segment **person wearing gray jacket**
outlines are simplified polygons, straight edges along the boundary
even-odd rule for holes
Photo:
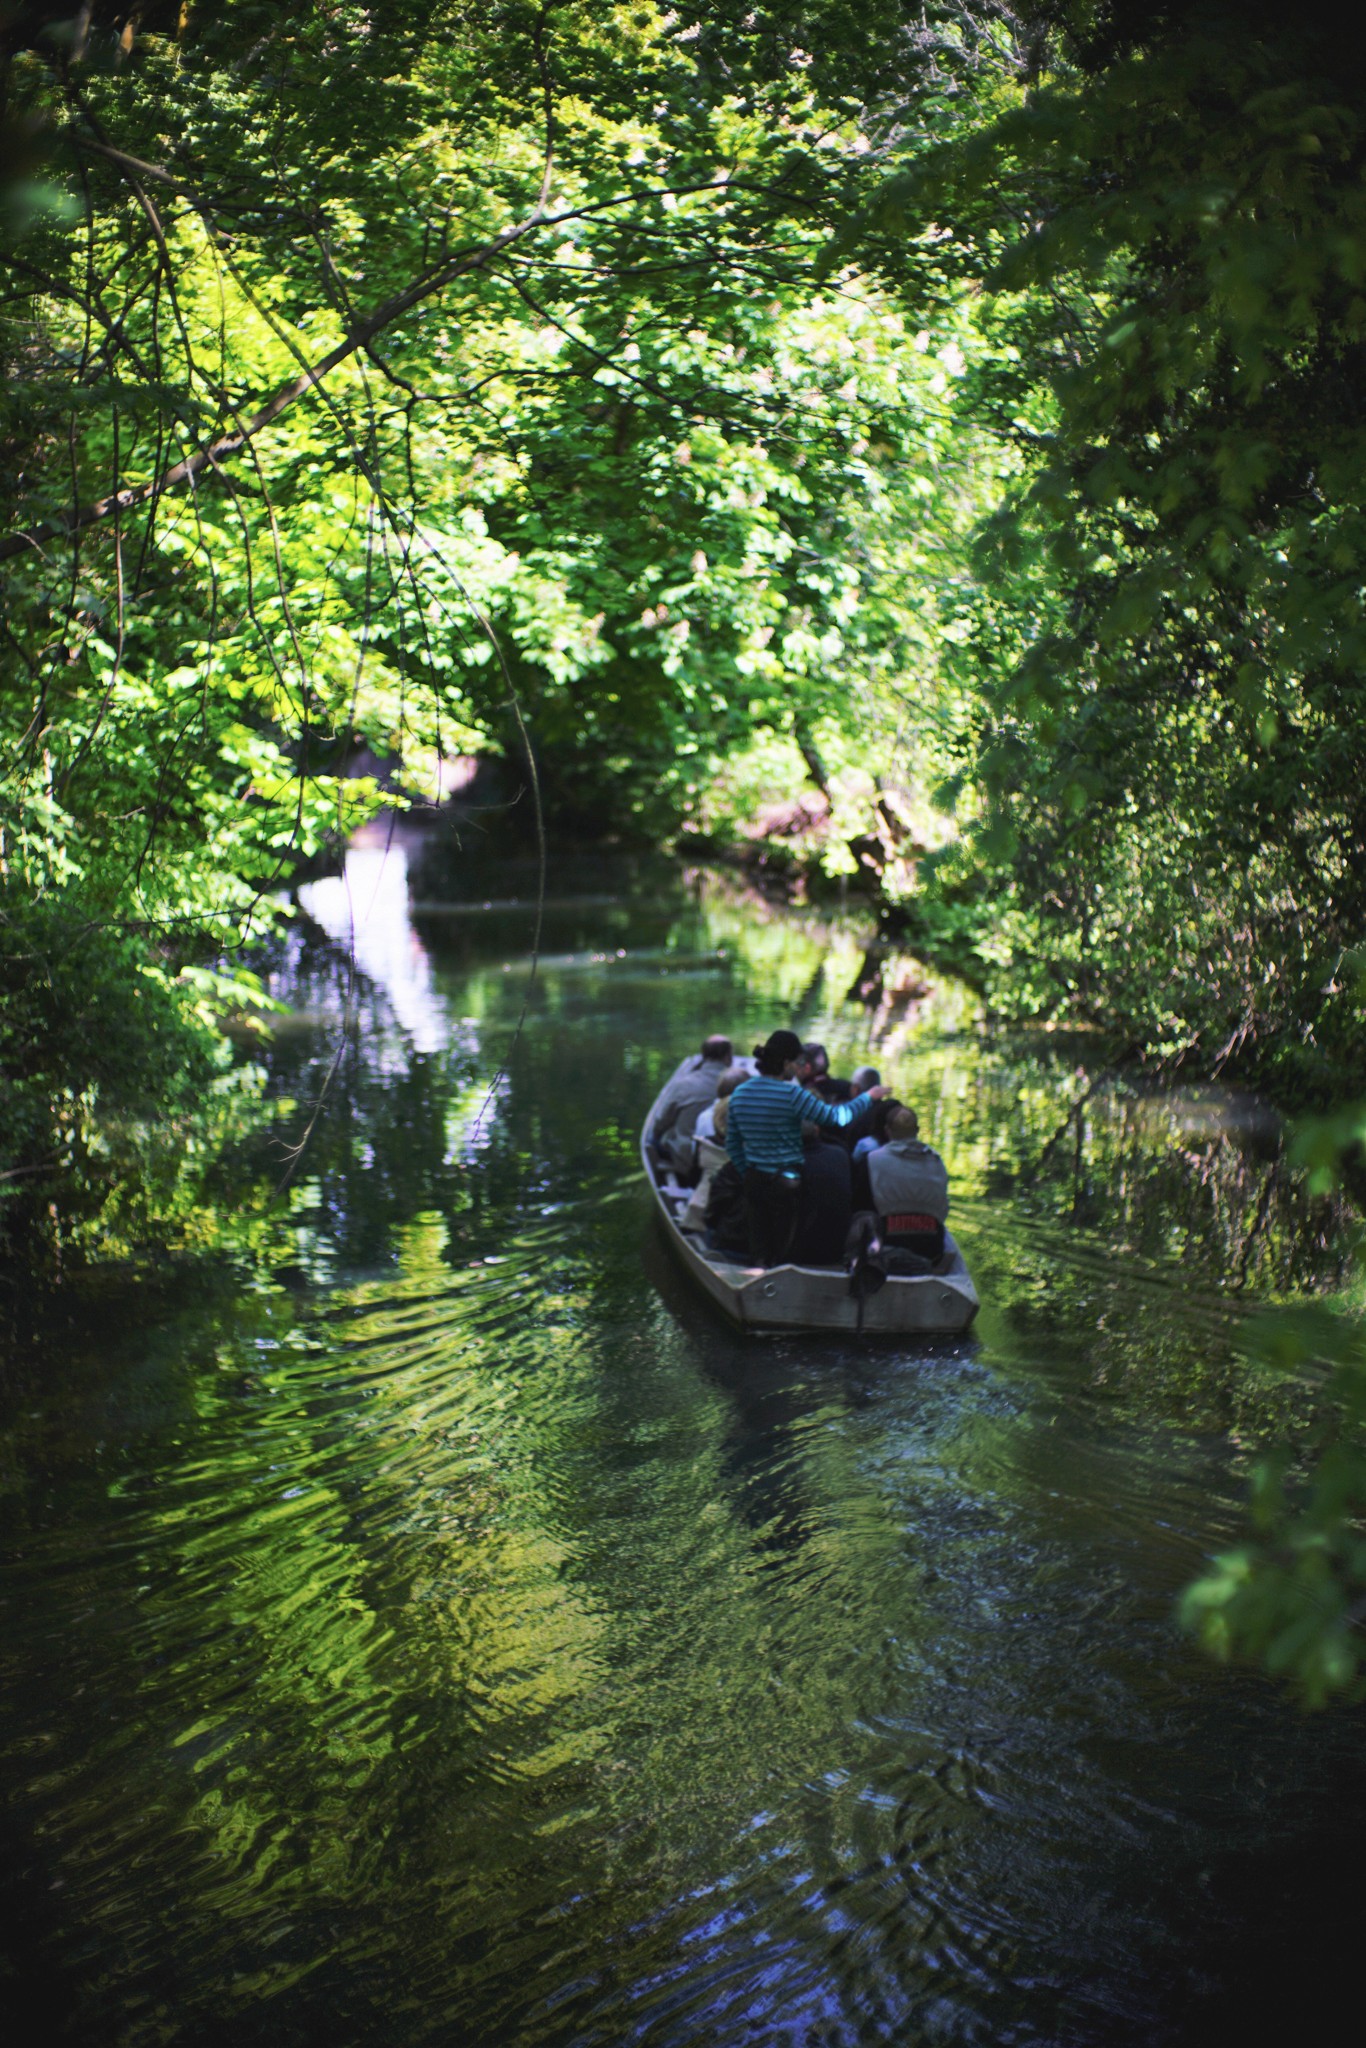
[[[694,1128],[701,1111],[716,1100],[719,1081],[730,1065],[732,1051],[730,1039],[715,1035],[704,1041],[700,1053],[668,1085],[660,1100],[654,1121],[648,1136],[675,1172],[688,1172],[692,1167]]]
[[[920,1141],[918,1119],[913,1109],[899,1105],[887,1119],[888,1141],[868,1154],[867,1161],[873,1202],[887,1238],[936,1258],[943,1249],[943,1232],[949,1209],[948,1175],[944,1161],[934,1149]]]

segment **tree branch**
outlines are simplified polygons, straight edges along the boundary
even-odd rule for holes
[[[658,193],[624,192],[618,198],[546,216],[544,189],[527,217],[476,249],[463,251],[388,299],[349,332],[332,350],[280,389],[260,409],[236,428],[146,483],[112,493],[84,507],[79,506],[0,540],[0,562],[40,549],[46,541],[71,536],[116,515],[135,509],[241,453],[251,440],[342,363],[364,349],[389,325],[460,277],[478,271],[535,228],[593,215]],[[735,180],[715,179],[673,189],[676,196],[734,190]]]

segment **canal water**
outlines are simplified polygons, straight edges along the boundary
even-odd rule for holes
[[[968,992],[900,961],[868,962],[858,922],[772,908],[719,879],[601,868],[553,872],[538,976],[529,976],[527,883],[377,841],[302,894],[307,914],[270,967],[286,1015],[253,1051],[257,1105],[169,1258],[75,1269],[36,1306],[0,1389],[6,2004],[81,2043],[484,2044],[1185,2044],[1308,2019],[1354,1966],[1355,1853],[1366,1808],[1361,1715],[1338,1710],[1309,1721],[1267,1680],[1210,1666],[1173,1627],[1177,1592],[1239,1529],[1246,1468],[1263,1439],[1297,1426],[1295,1399],[1249,1383],[1235,1346],[1250,1304],[1335,1275],[1336,1223],[1285,1174],[1274,1119],[1256,1103],[1207,1092],[1151,1093],[1105,1073],[1087,1039],[989,1035]],[[970,1339],[917,1345],[738,1336],[692,1294],[657,1235],[635,1151],[643,1110],[682,1052],[713,1029],[743,1045],[787,1022],[828,1042],[836,1070],[870,1058],[916,1107],[953,1173],[953,1221],[984,1303]]]

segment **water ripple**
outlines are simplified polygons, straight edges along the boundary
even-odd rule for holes
[[[1137,1377],[1230,1345],[1228,1305],[1152,1262],[966,1201],[963,1224],[987,1301],[975,1340],[921,1347],[740,1341],[671,1282],[642,1280],[642,1192],[613,1183],[606,1200],[503,1213],[496,1233],[419,1216],[387,1269],[318,1296],[262,1292],[229,1312],[197,1305],[155,1343],[138,1332],[11,1418],[14,1481],[0,1501],[5,1562],[0,1657],[16,1897],[84,2043],[523,2044],[1021,2044],[1174,2041],[1200,1968],[1203,1878],[1219,1855],[1291,1827],[1318,1764],[1277,1700],[1199,1665],[1170,1629],[1171,1596],[1239,1513],[1224,1443],[1194,1406],[1139,1399]]]

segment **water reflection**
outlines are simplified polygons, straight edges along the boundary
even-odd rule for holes
[[[298,1019],[270,1052],[270,1088],[287,1138],[313,1127],[271,1263],[157,1311],[94,1286],[3,1414],[4,1708],[14,1972],[82,2042],[614,2043],[1195,2042],[1232,2020],[1248,1960],[1288,1951],[1343,1905],[1305,1873],[1314,1841],[1362,1805],[1359,1728],[1344,1714],[1304,1732],[1272,1688],[1208,1668],[1170,1632],[1170,1598],[1241,1511],[1226,1429],[1261,1413],[1233,1367],[1234,1295],[1333,1267],[1332,1217],[1286,1186],[1266,1134],[1089,1073],[1075,1045],[989,1042],[965,991],[935,987],[885,1028],[845,999],[863,958],[858,932],[640,878],[567,876],[549,908],[544,988],[516,1045],[526,892],[483,889],[402,922],[390,874],[351,875],[358,976],[320,927],[344,899],[316,896],[274,979]],[[634,1175],[638,1119],[679,1046],[727,1024],[743,1042],[792,1013],[846,1064],[869,1053],[927,1113],[955,1174],[955,1203],[985,1304],[971,1345],[748,1344],[708,1315],[663,1255]],[[508,1084],[474,1145],[468,1109],[504,1057]],[[1302,1883],[1289,1906],[1274,1879],[1287,1844]],[[443,902],[429,863],[416,893]]]
[[[381,991],[414,1052],[424,1055],[441,1051],[449,1041],[450,1023],[447,1006],[435,988],[430,960],[409,916],[408,856],[398,829],[380,831],[373,828],[346,849],[342,875],[320,879],[299,889],[298,901],[308,916],[331,938],[372,986]]]
[[[1057,1228],[1184,1273],[1192,1285],[1274,1292],[1336,1281],[1345,1269],[1342,1218],[1328,1202],[1310,1202],[1281,1165],[1275,1115],[1255,1100],[1216,1090],[1159,1090],[1086,1063],[1087,1042],[1047,1036],[986,1040],[978,1007],[966,989],[884,962],[889,983],[913,981],[918,995],[887,1020],[848,1001],[866,953],[858,927],[784,912],[712,878],[698,877],[687,895],[649,875],[611,895],[600,871],[560,877],[569,887],[548,905],[540,992],[516,1043],[533,918],[528,874],[525,894],[436,901],[430,864],[398,840],[352,851],[345,874],[302,892],[308,912],[348,945],[354,923],[359,979],[351,986],[340,951],[297,933],[269,985],[301,1018],[355,1011],[346,1058],[330,1089],[342,1125],[353,1089],[360,1123],[370,1124],[373,1090],[392,1072],[444,1095],[430,1115],[446,1129],[439,1161],[424,1148],[404,1163],[391,1220],[433,1203],[445,1210],[471,1147],[491,1146],[500,1202],[517,1183],[542,1204],[574,1193],[632,1157],[640,1109],[684,1045],[716,1025],[745,1043],[785,1017],[827,1040],[838,1066],[874,1060],[912,1102],[953,1168],[955,1198],[1036,1223],[1055,1256]],[[299,1130],[312,1114],[336,1050],[333,1038],[299,1032],[278,1047],[271,1068],[274,1093],[299,1103]],[[412,858],[422,907],[410,917],[405,897]],[[489,1079],[502,1065],[495,1112],[484,1108]]]

